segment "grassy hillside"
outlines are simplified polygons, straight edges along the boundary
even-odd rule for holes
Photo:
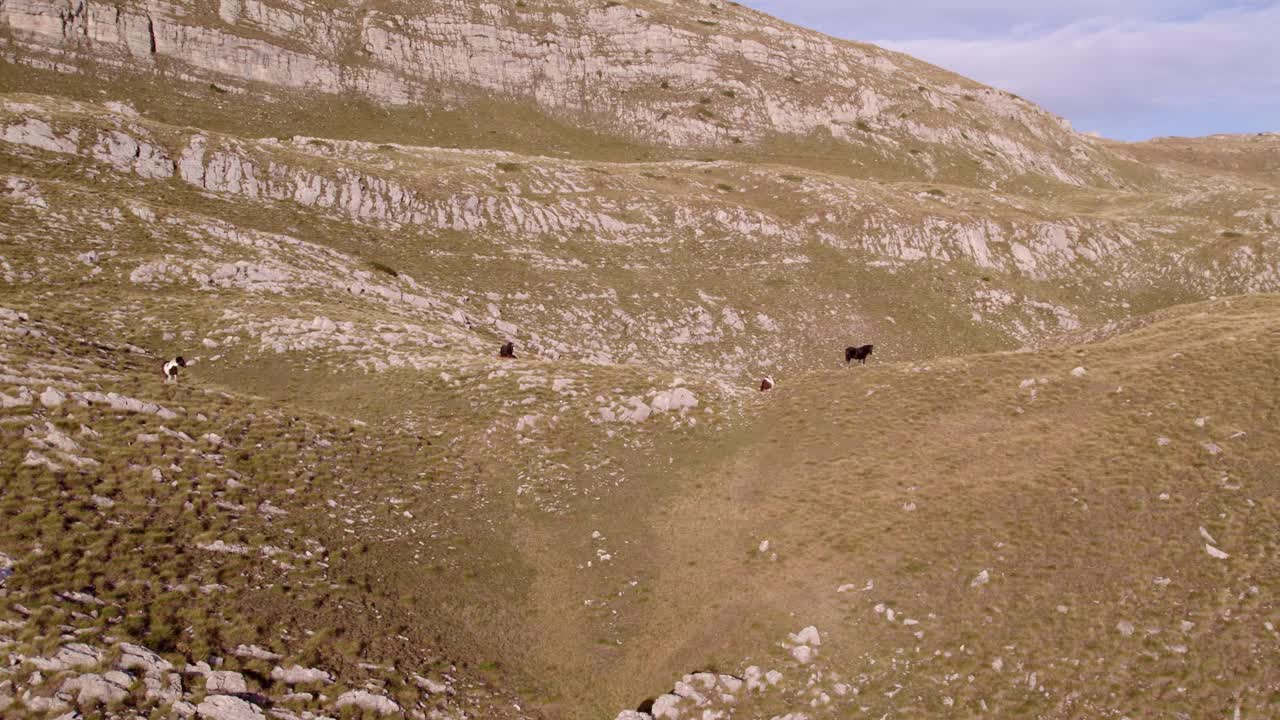
[[[776,392],[747,398],[725,422],[667,419],[613,432],[566,412],[542,435],[511,434],[513,416],[555,394],[532,378],[568,375],[568,366],[490,361],[462,393],[404,375],[371,381],[330,373],[311,386],[303,366],[244,367],[234,376],[193,368],[181,385],[162,387],[146,354],[101,341],[75,304],[26,320],[6,314],[7,398],[59,387],[69,398],[50,408],[39,397],[6,410],[5,552],[16,567],[5,588],[11,653],[34,658],[68,641],[136,641],[180,663],[217,657],[287,709],[311,704],[285,698],[268,662],[228,654],[251,644],[340,677],[326,697],[370,683],[407,709],[434,702],[411,678],[446,673],[491,718],[510,687],[523,693],[522,707],[554,717],[595,717],[665,691],[678,673],[708,668],[741,676],[747,663],[785,668],[782,684],[741,701],[763,713],[794,707],[805,686],[776,641],[808,624],[821,628],[823,665],[852,689],[823,712],[974,712],[987,707],[1050,715],[1132,713],[1144,708],[1217,713],[1241,704],[1256,714],[1274,711],[1274,561],[1277,366],[1280,298],[1256,295],[1189,307],[1135,332],[1087,346],[822,371],[788,379]],[[626,371],[578,369],[573,394],[640,380]],[[109,392],[156,403],[174,417],[111,408],[100,395]],[[30,691],[37,698],[60,687],[67,673],[51,672]],[[258,384],[287,398],[288,405],[244,394]],[[188,676],[188,701],[203,699],[200,681]],[[1201,527],[1227,558],[1210,556]]]
[[[858,697],[838,699],[826,714],[965,716],[991,712],[1042,717],[1197,716],[1268,716],[1276,712],[1275,623],[1277,496],[1277,345],[1280,341],[1280,297],[1259,295],[1182,308],[1170,318],[1097,344],[1032,353],[977,356],[806,376],[766,397],[741,446],[673,515],[664,586],[714,634],[686,636],[684,669],[692,671],[712,657],[760,657],[759,647],[811,623],[822,630],[822,654],[829,667],[857,676]],[[778,713],[784,705],[761,701],[735,712]]]
[[[900,717],[1272,717],[1280,714],[1276,553],[1280,526],[1280,222],[1273,136],[1124,143],[1085,138],[1030,103],[894,53],[793,28],[731,4],[711,3],[347,4],[238,0],[62,7],[35,0],[0,4],[0,644],[0,716],[9,717],[351,718],[596,720]],[[177,384],[162,383],[160,364],[178,354],[190,361]],[[869,365],[844,365],[845,346],[875,343]]]

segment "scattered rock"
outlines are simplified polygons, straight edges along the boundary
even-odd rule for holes
[[[140,671],[147,675],[159,675],[173,670],[172,664],[147,648],[128,643],[121,643],[116,646],[121,654],[114,666],[119,670]]]
[[[651,402],[652,409],[657,412],[680,411],[690,408],[697,407],[699,403],[696,397],[687,388],[679,387],[674,389],[660,392],[655,396]]]
[[[16,392],[16,396],[11,396],[5,393],[0,392],[0,409],[5,409],[17,407],[24,407],[32,404],[33,400],[33,396],[30,390],[25,387],[21,387]]]
[[[52,408],[61,406],[66,400],[66,394],[53,387],[49,386],[39,397],[40,401],[45,407]]]
[[[340,709],[345,707],[352,706],[384,715],[391,715],[401,711],[400,706],[387,697],[362,690],[351,690],[340,695],[335,703],[335,707]]]
[[[265,717],[256,706],[240,698],[229,695],[214,695],[207,698],[196,707],[196,712],[200,718],[211,720],[257,720]]]
[[[212,671],[205,677],[205,689],[208,694],[218,694],[235,695],[249,692],[244,676],[237,672],[227,671]]]
[[[674,694],[664,694],[655,699],[651,709],[651,715],[656,720],[679,720],[680,712],[678,707],[682,698]]]
[[[80,643],[72,643],[62,647],[50,658],[32,658],[31,662],[42,671],[55,672],[76,668],[94,668],[101,664],[103,657],[102,652],[90,646]]]
[[[64,693],[75,694],[77,703],[82,707],[92,707],[98,705],[106,705],[122,702],[128,695],[132,680],[127,674],[117,671],[112,671],[103,675],[97,674],[85,674],[66,680],[60,688]]]
[[[1226,559],[1230,557],[1230,555],[1214,546],[1207,543],[1206,542],[1205,547],[1206,552],[1212,557],[1216,559]]]
[[[423,677],[416,674],[412,676],[416,685],[431,694],[439,694],[447,692],[449,688],[446,684],[439,682],[427,677]]]
[[[248,546],[237,544],[229,544],[220,539],[210,543],[197,543],[197,548],[210,552],[226,553],[233,554],[244,555],[248,554],[249,550]]]
[[[183,694],[182,678],[178,673],[169,672],[162,678],[158,676],[147,676],[142,679],[146,698],[151,701],[163,704],[176,702],[182,700]]]
[[[807,626],[798,633],[790,635],[789,638],[793,643],[817,646],[821,646],[821,640],[819,632],[815,626]]]
[[[272,671],[270,677],[274,680],[291,685],[313,683],[332,683],[332,677],[330,673],[319,669],[307,668],[296,665],[285,668],[277,666]]]
[[[808,646],[802,645],[791,648],[791,654],[796,660],[802,664],[808,664],[815,658],[815,651]]]
[[[92,392],[73,393],[73,397],[88,403],[107,404],[113,409],[130,412],[155,415],[166,420],[175,420],[179,416],[174,412],[155,403],[151,403],[120,395],[114,392],[104,393],[90,391]]]

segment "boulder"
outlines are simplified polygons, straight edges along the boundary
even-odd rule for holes
[[[1216,559],[1227,559],[1231,556],[1229,554],[1211,545],[1206,543],[1205,548],[1206,552],[1212,557]]]
[[[330,673],[319,669],[306,668],[296,664],[286,668],[277,666],[272,671],[270,677],[274,680],[290,685],[313,683],[332,683],[332,677]]]
[[[105,674],[86,674],[71,678],[62,683],[61,692],[75,695],[77,703],[83,708],[123,702],[128,696],[132,679],[127,675],[118,671],[112,671]]]
[[[678,720],[680,715],[679,705],[682,699],[680,696],[673,694],[665,694],[660,696],[655,700],[651,709],[651,715],[656,720],[664,719],[669,720]]]
[[[150,701],[160,704],[174,703],[181,700],[183,695],[181,676],[176,673],[169,673],[162,678],[153,674],[143,678],[143,683],[146,698]]]
[[[639,423],[644,421],[652,414],[652,408],[639,397],[630,397],[627,402],[631,405],[630,409],[623,410],[618,416],[622,421],[632,423]]]
[[[75,130],[62,137],[58,137],[48,123],[41,119],[28,117],[22,124],[11,125],[5,128],[2,137],[7,142],[25,145],[53,152],[65,154],[77,153],[79,132]]]
[[[262,648],[255,645],[238,645],[233,654],[239,657],[245,657],[268,661],[276,661],[281,659],[281,655]],[[259,505],[259,510],[264,513],[273,514],[272,510],[277,510],[264,501],[263,503]]]
[[[376,694],[363,690],[353,690],[344,693],[338,697],[334,706],[340,709],[345,707],[352,706],[384,715],[389,715],[401,712],[400,706],[385,696]]]
[[[93,668],[99,665],[103,658],[102,652],[90,646],[80,643],[74,643],[61,647],[51,658],[33,658],[32,662],[38,669],[48,672],[54,672],[77,668]]]
[[[744,681],[740,678],[734,676],[723,674],[717,676],[718,683],[725,688],[730,693],[737,693],[743,685]]]
[[[206,720],[258,720],[265,717],[259,708],[244,700],[230,695],[214,695],[207,698],[196,707],[196,712],[199,717]]]
[[[115,668],[128,671],[137,671],[149,676],[160,675],[173,670],[173,665],[152,651],[144,647],[128,643],[121,643],[116,646],[120,653],[120,657],[114,664]]]
[[[207,694],[219,694],[232,695],[249,692],[245,679],[240,673],[231,671],[212,671],[205,677],[205,689]]]
[[[671,390],[659,392],[651,402],[652,409],[657,412],[678,411],[698,406],[698,400],[687,388],[679,387]]]
[[[447,692],[449,688],[446,684],[438,682],[433,679],[414,674],[413,679],[415,683],[420,688],[432,694],[439,694]]]
[[[0,409],[28,406],[32,404],[32,393],[26,387],[22,387],[17,390],[16,396],[11,396],[7,394],[0,392]]]
[[[810,647],[806,645],[800,645],[791,649],[791,654],[800,664],[808,664],[815,658],[815,651]]]
[[[41,402],[45,407],[52,408],[60,406],[66,401],[66,394],[50,386],[39,396]]]
[[[821,642],[820,635],[815,626],[808,626],[797,633],[790,636],[792,643],[816,646],[820,646]]]

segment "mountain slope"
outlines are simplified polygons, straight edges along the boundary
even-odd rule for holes
[[[610,3],[117,3],[5,0],[0,11],[0,595],[0,715],[63,716],[518,718],[1005,716],[1275,715],[1276,370],[1280,349],[1280,222],[1270,136],[1123,143],[1085,137],[1031,104],[900,55],[803,31],[729,3]],[[177,385],[161,383],[159,365],[177,354],[189,361]],[[875,343],[868,366],[843,364],[845,345]]]
[[[714,656],[719,671],[743,676],[745,666],[782,667],[784,679],[764,692],[740,692],[732,713],[761,717],[801,708],[812,717],[1010,713],[1039,717],[1188,715],[1265,717],[1275,712],[1275,607],[1276,441],[1277,297],[1260,295],[1183,308],[1160,322],[1097,344],[1015,355],[974,356],[846,374],[827,371],[804,377],[771,397],[736,452],[668,517],[685,531],[669,544],[664,583],[715,633],[693,634],[684,645],[684,671],[693,672]],[[808,624],[822,631],[814,668],[788,658],[788,636]],[[682,718],[703,711],[678,698]],[[684,566],[691,546],[697,565]],[[707,709],[729,708],[717,699]]]
[[[460,2],[347,6],[322,3],[222,0],[218,3],[66,4],[44,0],[9,0],[0,11],[11,60],[39,68],[86,74],[101,80],[141,72],[146,83],[165,82],[171,95],[209,94],[209,81],[222,93],[258,98],[267,114],[285,113],[298,99],[342,95],[360,97],[378,106],[409,109],[410,124],[433,125],[438,112],[473,127],[454,136],[467,144],[484,143],[485,131],[521,135],[531,125],[561,124],[550,146],[574,153],[580,132],[627,141],[656,154],[713,149],[732,157],[786,154],[847,174],[990,183],[1023,183],[1030,176],[1075,185],[1116,186],[1154,181],[1152,175],[1031,104],[899,54],[802,30],[734,4],[644,1],[631,3],[540,2],[506,7]],[[296,134],[316,134],[304,125],[291,128]],[[443,136],[428,136],[433,144],[451,142]]]
[[[259,292],[282,293],[312,272],[314,261],[290,259],[283,246],[308,254],[336,251],[322,285],[346,295],[355,292],[343,264],[363,265],[361,279],[394,314],[428,324],[440,338],[463,333],[471,350],[483,348],[481,337],[509,335],[543,357],[651,364],[735,380],[770,368],[791,371],[840,361],[830,337],[879,336],[887,358],[917,358],[956,351],[1005,349],[1202,296],[1277,289],[1276,236],[1263,207],[1273,193],[1215,179],[1215,189],[1168,196],[1073,195],[1035,199],[927,185],[860,182],[789,168],[729,162],[606,164],[523,155],[304,139],[255,141],[153,123],[128,111],[25,95],[5,101],[1,136],[13,152],[12,181],[39,193],[69,193],[14,213],[12,231],[56,228],[70,248],[104,221],[141,230],[139,245],[130,233],[101,236],[102,280],[147,285],[256,288]],[[213,234],[240,247],[216,262],[177,219],[192,213],[228,223]],[[104,173],[111,177],[117,198],[84,204]],[[81,226],[46,223],[65,207],[83,207]],[[226,314],[208,333],[231,333],[241,319]],[[261,251],[244,237],[273,237]],[[386,354],[359,363],[387,367]],[[73,276],[83,266],[67,253]]]

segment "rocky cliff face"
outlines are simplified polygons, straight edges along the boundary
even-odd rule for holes
[[[1032,174],[1072,185],[1123,185],[1121,164],[1104,145],[1073,132],[1067,123],[1014,96],[984,87],[899,54],[802,30],[733,4],[643,1],[627,3],[558,2],[505,5],[453,1],[378,8],[251,0],[107,4],[95,1],[8,0],[0,10],[7,61],[66,72],[108,74],[126,69],[159,78],[217,83],[253,96],[288,91],[329,95],[356,94],[381,104],[422,108],[465,107],[480,97],[495,96],[531,106],[581,128],[664,147],[711,148],[748,153],[782,139],[803,143],[826,140],[871,164],[893,163],[920,177],[974,176],[991,183]]]
[[[5,103],[0,138],[38,164],[75,162],[83,173],[134,177],[138,201],[175,183],[244,208],[246,218],[308,214],[335,227],[378,234],[381,246],[357,251],[403,260],[392,286],[347,274],[348,254],[325,260],[323,245],[351,248],[327,227],[310,244],[297,241],[297,229],[271,232],[270,250],[230,258],[245,267],[226,269],[227,258],[142,255],[126,274],[133,282],[192,281],[198,286],[240,284],[281,292],[326,264],[325,279],[307,283],[386,298],[418,321],[427,317],[464,331],[479,324],[523,341],[534,352],[606,362],[638,361],[732,378],[756,368],[822,364],[831,352],[808,340],[851,331],[899,335],[893,354],[923,356],[957,344],[970,328],[994,334],[995,347],[1028,344],[1092,323],[1122,319],[1135,292],[1228,294],[1277,287],[1265,216],[1257,216],[1259,237],[1236,242],[1226,254],[1178,236],[1197,227],[1172,214],[1162,219],[1117,213],[1063,217],[1060,209],[1013,197],[882,186],[812,174],[784,177],[741,163],[655,163],[632,168],[490,153],[327,141],[311,138],[247,140],[151,123],[123,109],[29,99]],[[940,293],[957,325],[941,337],[895,294],[843,291],[842,281],[888,287],[942,265],[954,268],[936,290],[917,288],[915,293]],[[455,234],[467,238],[464,246],[497,253],[514,274],[504,281],[473,270],[463,282],[424,258],[452,245]],[[768,284],[784,276],[808,278],[804,297],[776,297]],[[219,241],[260,235],[253,221],[213,232]],[[511,297],[488,309],[467,307],[466,299],[495,294]],[[602,286],[592,268],[623,268],[626,273]],[[660,299],[647,298],[659,275],[668,293]],[[851,264],[837,272],[824,258],[834,253]],[[25,174],[11,180],[36,189],[42,180]],[[317,258],[290,260],[306,244]],[[723,283],[726,269],[741,278],[731,288]],[[389,367],[383,357],[368,359],[372,366]]]
[[[482,151],[451,150],[305,138],[253,140],[153,123],[128,109],[29,97],[7,101],[0,114],[0,138],[25,160],[29,172],[11,177],[12,192],[37,192],[44,180],[34,167],[74,167],[91,179],[106,171],[134,188],[125,207],[166,203],[157,194],[178,186],[238,208],[229,228],[209,231],[219,243],[268,243],[265,253],[137,255],[125,274],[133,283],[192,281],[199,287],[241,285],[280,293],[307,276],[309,285],[384,298],[415,321],[443,322],[464,334],[481,325],[550,358],[574,357],[599,362],[639,362],[733,379],[761,368],[822,366],[832,355],[819,339],[848,332],[897,335],[890,357],[925,357],[964,343],[973,330],[990,349],[1034,344],[1059,333],[1125,318],[1150,295],[1180,297],[1262,291],[1280,288],[1267,192],[1222,180],[1212,191],[1197,186],[1134,213],[1121,199],[1098,194],[1105,211],[1075,214],[1051,201],[958,188],[884,185],[799,171],[795,175],[737,162],[678,162],[614,165]],[[348,274],[354,253],[396,260],[397,278]],[[429,260],[459,250],[478,254],[460,278],[457,266]],[[931,324],[921,298],[934,298],[950,318]],[[772,284],[804,277],[801,294],[778,294]],[[912,303],[896,289],[941,269],[945,273],[911,290]],[[363,365],[388,368],[388,357],[373,355]],[[353,244],[342,237],[353,232],[379,238]],[[466,301],[483,296],[504,297],[475,308]],[[313,227],[302,242],[299,220]],[[505,279],[484,268],[505,267]]]

